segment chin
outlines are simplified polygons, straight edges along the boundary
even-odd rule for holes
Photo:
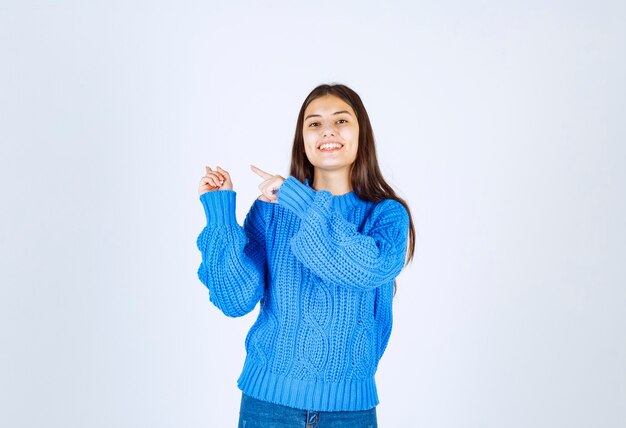
[[[336,171],[344,169],[349,169],[351,165],[345,164],[313,164],[316,169],[328,171]]]

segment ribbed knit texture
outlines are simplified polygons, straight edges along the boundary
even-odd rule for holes
[[[326,191],[317,191],[289,176],[278,191],[278,204],[255,200],[241,228],[237,223],[235,213],[235,191],[212,191],[200,196],[207,218],[207,224],[196,241],[203,257],[197,276],[209,289],[210,300],[228,316],[241,316],[251,312],[260,301],[260,313],[245,340],[247,357],[237,386],[247,395],[277,404],[314,411],[366,410],[379,404],[374,377],[379,361],[387,345],[391,330],[393,282],[403,267],[408,231],[408,214],[401,204],[392,199],[376,203],[360,200],[353,192],[337,197]]]

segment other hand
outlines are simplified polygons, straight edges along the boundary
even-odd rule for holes
[[[199,191],[199,195],[212,191],[219,190],[232,190],[233,186],[232,181],[228,172],[222,169],[218,166],[216,170],[212,170],[209,166],[206,166],[206,175],[201,178],[200,182]]]

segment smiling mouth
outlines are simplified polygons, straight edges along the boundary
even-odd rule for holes
[[[326,142],[328,143],[323,143],[319,145],[318,150],[325,152],[331,152],[336,151],[342,148],[343,146],[342,144],[335,142]]]

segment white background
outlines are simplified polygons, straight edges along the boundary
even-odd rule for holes
[[[258,313],[231,320],[214,308],[196,274],[201,258],[195,241],[205,222],[196,190],[206,164],[230,169],[238,194],[237,214],[241,222],[257,193],[258,178],[248,170],[251,162],[271,172],[286,174],[298,109],[308,92],[319,83],[342,82],[359,92],[371,116],[384,176],[410,204],[417,231],[416,259],[399,277],[393,334],[378,373],[380,427],[571,428],[626,427],[626,149],[625,145],[626,5],[623,1],[447,1],[430,2],[317,1],[311,2],[109,1],[1,1],[0,6],[0,347],[0,427],[235,427],[240,397],[236,383],[244,358],[243,338]]]

